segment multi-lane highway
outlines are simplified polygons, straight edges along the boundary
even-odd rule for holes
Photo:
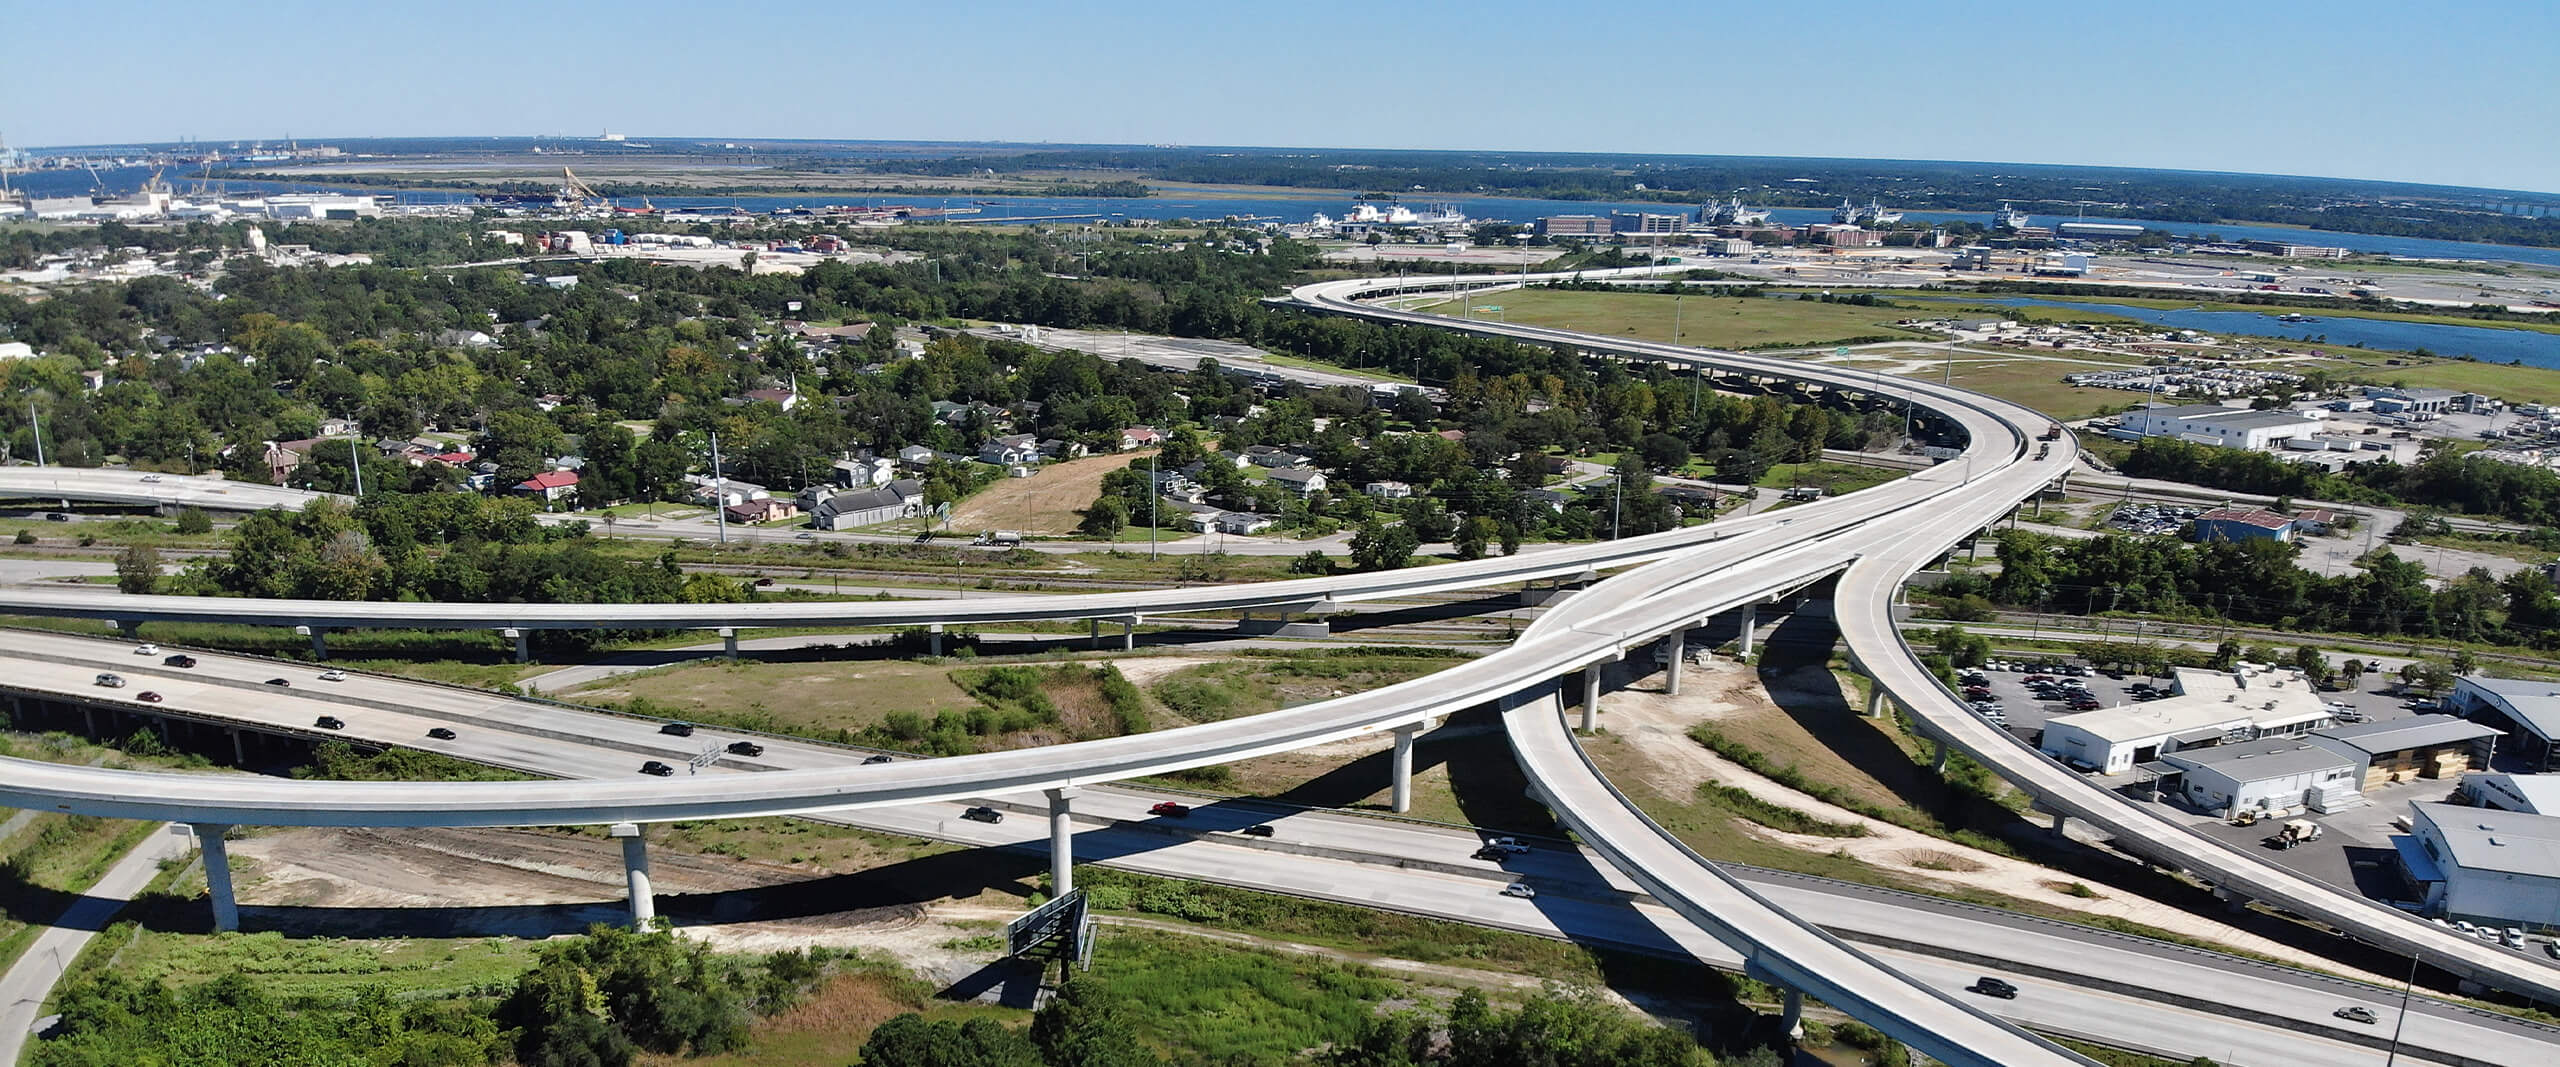
[[[1152,611],[1288,606],[1572,574],[1571,567],[1625,564],[1678,551],[1643,583],[1613,578],[1571,623],[1539,627],[1509,649],[1420,681],[1250,719],[1047,749],[868,767],[599,783],[461,784],[268,782],[226,777],[172,777],[17,763],[1,764],[0,800],[23,806],[212,824],[453,825],[638,821],[886,806],[1032,789],[1056,789],[1260,755],[1386,729],[1406,739],[1420,722],[1470,706],[1513,701],[1563,674],[1614,658],[1635,644],[1847,569],[1876,601],[1910,571],[2040,487],[2070,461],[2067,444],[2049,459],[2029,459],[2023,431],[2042,427],[2042,416],[1973,393],[1909,384],[1916,402],[1963,429],[1971,443],[1962,460],[1821,505],[1789,510],[1695,549],[1697,534],[1595,546],[1572,563],[1555,556],[1468,564],[1291,585],[1038,598],[1038,605],[985,599],[888,610],[800,616],[800,605],[733,605],[725,618],[694,606],[567,606],[557,613],[451,605],[289,604],[6,592],[0,610],[131,619],[205,617],[318,626],[734,626],[909,622],[930,616],[949,621],[1129,617]],[[1534,774],[1568,822],[1609,839],[1601,853],[1678,911],[1746,956],[1756,971],[1844,1007],[1950,1063],[2085,1062],[1994,1019],[1971,1004],[1930,991],[1750,894],[1660,834],[1616,797],[1594,797],[1567,762],[1541,759]],[[1870,386],[1864,374],[1782,360],[1618,342],[1553,331],[1475,323],[1464,328],[1857,390]],[[1352,302],[1363,289],[1396,288],[1384,282],[1309,287],[1296,299],[1341,313],[1403,318]],[[2467,955],[2478,945],[2424,944],[2426,925],[2420,947],[2536,993],[2542,986]],[[1924,711],[1931,694],[1886,668],[1913,665],[1894,645],[1899,664],[1870,664],[1897,698]],[[1863,660],[1884,660],[1883,651],[1851,634]]]
[[[2231,1064],[2317,1062],[2338,1064],[2383,1063],[2364,1026],[2335,1019],[2335,1008],[2361,1004],[2389,1023],[2399,1008],[2397,991],[2168,944],[1893,891],[1771,871],[1733,870],[1737,885],[1938,990],[1952,992],[1989,973],[2025,987],[2021,1000],[1984,1003],[2009,1019],[2109,1043],[2185,1056],[2205,1050]],[[1495,863],[1470,858],[1479,838],[1455,828],[1245,802],[1200,802],[1188,819],[1151,818],[1146,809],[1162,795],[1095,787],[1075,801],[1078,858],[1158,875],[1209,880],[1651,951],[1685,950],[1715,965],[1742,968],[1745,960],[1592,852],[1541,841],[1537,851]],[[266,732],[324,734],[310,725],[324,713],[345,723],[325,735],[429,750],[556,777],[627,779],[645,758],[673,763],[747,735],[706,727],[688,739],[660,734],[654,721],[362,673],[332,684],[308,666],[198,652],[196,668],[171,668],[122,642],[0,630],[0,653],[33,666],[8,691],[77,694],[98,671],[113,671],[165,698],[147,710]],[[818,814],[822,820],[969,844],[1046,849],[1045,801],[1035,793]],[[2423,997],[2415,999],[2402,1060],[2528,1063],[2552,1051],[2560,1032]],[[705,777],[859,765],[865,752],[770,736],[751,737],[767,750],[755,759],[726,759],[703,770]],[[958,818],[962,803],[993,803],[1016,816],[996,826]],[[1516,879],[1539,888],[1532,901],[1501,896],[1498,889]],[[1233,832],[1258,822],[1276,827],[1273,838],[1247,838]],[[426,738],[438,726],[456,732],[451,741]]]

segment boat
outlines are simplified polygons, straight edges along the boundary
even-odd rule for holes
[[[1853,225],[1860,221],[1860,209],[1845,197],[1834,211],[1832,215],[1832,223],[1846,225]]]
[[[2277,316],[2278,321],[2291,324],[2319,322],[2319,319],[2298,313],[2288,313]]]
[[[2027,227],[2031,221],[2031,216],[2026,212],[2015,210],[2009,202],[2004,202],[1999,211],[1993,215],[1993,228],[2004,230],[2019,230]]]
[[[1872,200],[1864,212],[1866,221],[1880,225],[1887,225],[1901,222],[1904,217],[1902,213],[1884,210],[1879,201]]]

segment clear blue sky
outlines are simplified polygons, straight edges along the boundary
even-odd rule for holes
[[[2380,2],[1939,3],[1485,2],[894,3],[438,2],[396,6],[291,0],[239,6],[130,0],[109,5],[21,4],[12,13],[0,135],[19,146],[204,139],[626,132],[636,137],[713,136],[1506,149],[1952,159],[2125,165],[2379,178],[2560,192],[2560,4],[2547,0]]]

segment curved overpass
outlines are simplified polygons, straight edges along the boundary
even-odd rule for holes
[[[655,781],[476,784],[266,782],[117,772],[6,761],[0,802],[36,808],[199,822],[301,825],[470,825],[644,821],[894,804],[1103,781],[1240,759],[1411,724],[1474,705],[1505,701],[1562,673],[1615,658],[1630,644],[1843,570],[1864,554],[1900,554],[1888,569],[1898,576],[2037,488],[2064,463],[2025,460],[2016,426],[2042,423],[2042,416],[1962,392],[1913,384],[1910,391],[1973,435],[1968,460],[1814,507],[1791,510],[1708,548],[1685,553],[1648,571],[1680,579],[1633,602],[1615,594],[1625,579],[1612,579],[1569,624],[1550,626],[1501,653],[1414,682],[1251,719],[1046,749],[848,769],[712,777],[677,785]],[[1919,989],[1880,964],[1806,930],[1778,909],[1699,880],[1700,861],[1609,822],[1610,808],[1554,787],[1553,799],[1617,843],[1613,856],[1674,897],[1693,892],[1689,914],[1729,918],[1706,929],[1735,939],[1762,971],[1842,1004],[1871,1011],[1892,1033],[1956,1063],[2082,1062],[1965,1006]],[[1865,391],[1866,376],[1812,364],[1608,342],[1550,330],[1474,327],[1690,364],[1711,362],[1758,373]],[[1200,609],[1282,603],[1305,594],[1256,592],[1181,590],[1143,594]],[[1131,610],[1125,600],[1060,614],[998,617],[1091,617]],[[1308,592],[1339,599],[1354,583],[1328,579],[1303,582]],[[692,621],[638,622],[613,616],[586,625],[711,625]],[[1060,611],[1060,597],[1045,605],[1003,605],[989,610]],[[207,604],[236,619],[255,601]],[[956,603],[909,609],[946,619]],[[371,606],[331,604],[332,610],[371,611]],[[128,615],[109,606],[93,613],[112,618]],[[1550,771],[1543,780],[1564,785],[1568,776]]]

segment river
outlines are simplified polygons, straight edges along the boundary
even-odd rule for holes
[[[787,207],[851,205],[976,208],[980,220],[1081,216],[1097,218],[1214,219],[1232,215],[1299,223],[1318,211],[1338,217],[1350,208],[1350,196],[1336,190],[1213,197],[1185,190],[1143,198],[1076,198],[1013,196],[932,196],[814,193],[749,196],[648,196],[660,208],[732,206],[759,213]],[[2228,241],[2257,240],[2340,247],[2358,252],[2409,258],[2492,260],[2560,267],[2560,249],[2382,236],[2281,227],[2042,215],[2033,220],[2040,226],[2075,221],[2131,224],[2174,234],[2209,234]],[[1612,211],[1695,212],[1695,205],[1657,202],[1570,201],[1415,194],[1408,205],[1450,200],[1478,220],[1524,222],[1550,214],[1607,214]],[[328,191],[392,193],[404,204],[472,202],[470,194],[309,182],[216,182],[211,187],[236,191]],[[68,196],[90,191],[93,184],[87,171],[49,170],[15,175],[14,186],[38,196]],[[149,167],[100,170],[98,184],[112,193],[132,192],[152,175]],[[1772,222],[1793,225],[1831,221],[1828,208],[1780,208],[1772,210]],[[1987,213],[1909,211],[1907,222],[1990,222]],[[180,175],[171,181],[183,192],[195,185]]]
[[[2422,348],[2438,356],[2468,356],[2489,363],[2519,362],[2531,366],[2560,369],[2560,335],[2528,330],[2418,323],[2324,314],[2304,309],[2315,321],[2287,324],[2276,317],[2284,312],[2171,310],[2107,303],[2016,297],[1908,297],[1897,295],[1893,299],[1941,300],[1966,304],[2067,309],[2119,316],[2161,326],[2223,336],[2249,336],[2321,344],[2348,345],[2384,351],[2412,352]]]

